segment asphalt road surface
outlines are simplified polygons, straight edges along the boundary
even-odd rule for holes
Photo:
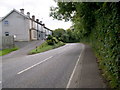
[[[74,43],[72,44],[68,44],[59,48],[58,48],[41,53],[33,55],[28,55],[20,57],[16,57],[3,59],[2,66],[2,87],[5,88],[66,88],[70,82],[71,78],[72,73],[73,74],[77,61],[78,61],[82,51],[84,47],[83,48],[83,44],[78,43]]]

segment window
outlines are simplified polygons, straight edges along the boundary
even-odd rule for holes
[[[9,23],[8,20],[5,20],[4,23],[6,25],[10,24]]]
[[[9,32],[5,32],[5,36],[9,36]]]

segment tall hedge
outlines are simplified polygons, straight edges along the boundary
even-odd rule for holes
[[[73,33],[75,36],[74,40],[75,39],[81,41],[87,42],[91,44],[95,51],[99,60],[99,64],[101,69],[103,70],[103,74],[106,78],[108,80],[109,84],[112,88],[120,88],[120,77],[119,79],[120,67],[119,65],[120,61],[120,2],[100,2],[102,3],[96,2],[92,3],[94,2],[89,3],[85,2],[86,3],[76,2],[66,2],[64,3],[60,2],[59,1],[58,6],[59,7],[53,8],[52,7],[51,14],[52,17],[60,20],[63,19],[67,21],[67,20],[71,20],[73,23],[74,29]],[[68,8],[65,8],[66,7]]]
[[[120,80],[119,76],[120,70],[120,65],[119,67],[120,59],[119,61],[120,57],[120,3],[110,3],[104,2],[106,3],[80,3],[76,5],[77,7],[77,14],[74,19],[74,27],[77,33],[76,34],[79,39],[81,42],[83,41],[91,44],[96,53],[97,56],[99,61],[99,65],[102,70],[103,70],[103,74],[108,82],[109,82],[109,86],[113,88],[120,88]]]
[[[90,35],[91,40],[90,42],[94,48],[100,61],[99,60],[100,66],[103,70],[104,74],[103,74],[107,79],[108,80],[111,87],[114,88],[120,88],[120,80],[119,76],[120,70],[119,65],[120,59],[119,61],[120,49],[120,18],[119,3],[104,3],[102,7],[98,10],[95,12],[95,16],[96,22],[95,27],[93,29],[91,34]]]

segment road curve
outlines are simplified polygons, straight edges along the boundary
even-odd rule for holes
[[[4,62],[4,60],[3,59],[3,63],[2,82],[2,87],[5,88],[66,88],[67,86],[74,69],[77,61],[78,61],[79,56],[81,55],[81,51],[83,50],[83,44],[77,43],[74,43],[70,44],[66,44],[66,45],[56,49],[51,50],[38,54],[26,56],[21,57],[17,57],[8,59]]]

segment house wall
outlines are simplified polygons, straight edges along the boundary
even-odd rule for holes
[[[15,35],[16,36],[15,41],[29,41],[30,40],[29,37],[29,28],[30,30],[29,25],[29,20],[21,15],[15,12],[12,13],[2,21],[2,28],[3,26],[2,31],[2,35],[5,36],[5,32],[9,32],[10,37],[11,35]]]
[[[37,26],[37,30],[39,31],[38,34],[38,38],[39,40],[43,39],[42,35],[43,27],[43,25],[42,27],[39,23]]]
[[[40,37],[38,38],[43,39],[43,26],[41,25],[39,25],[39,29],[40,33],[39,32],[40,36]]]
[[[2,21],[0,21],[0,36],[2,36]]]
[[[49,31],[49,35],[52,35],[52,31]]]
[[[31,38],[32,40],[36,40],[39,39],[37,40],[45,39],[45,28],[43,26],[32,20],[31,21],[30,28],[32,28],[31,31]],[[38,31],[38,32],[37,33],[37,31]]]
[[[0,20],[0,49],[2,49],[2,22]]]
[[[33,30],[31,30],[31,34],[32,38],[31,36],[32,40],[37,40],[37,31]]]
[[[46,30],[43,26],[43,38],[46,39],[45,34],[46,34]]]
[[[36,26],[36,22],[35,22],[32,20],[30,20],[30,24],[31,32],[31,40],[37,40],[37,35]]]

